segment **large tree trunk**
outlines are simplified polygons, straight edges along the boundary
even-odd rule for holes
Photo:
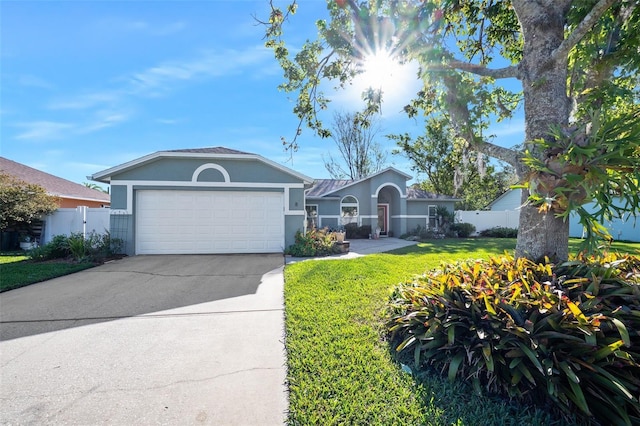
[[[566,57],[551,61],[552,53],[564,40],[564,24],[569,2],[557,0],[535,1],[513,1],[523,31],[524,39],[524,52],[521,71],[524,96],[525,132],[526,148],[544,161],[554,154],[545,152],[529,142],[538,138],[550,139],[549,132],[552,125],[567,127],[570,113],[570,104],[567,94],[567,66]],[[569,222],[555,216],[554,211],[540,212],[538,208],[527,203],[528,191],[523,190],[522,205],[516,251],[516,256],[538,260],[546,256],[556,261],[562,261],[568,259],[568,241]],[[534,178],[525,167],[521,166],[517,171],[521,180],[531,181],[532,185],[539,193],[553,195],[554,176],[544,176],[542,180]]]

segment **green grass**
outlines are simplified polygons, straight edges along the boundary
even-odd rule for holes
[[[12,263],[21,261],[29,259],[28,258],[28,256],[22,252],[2,252],[4,253],[0,253],[0,264]]]
[[[0,253],[0,292],[6,291],[65,275],[80,271],[94,266],[94,264],[86,262],[82,263],[50,262],[35,262],[29,261],[27,256],[23,254],[11,253]]]
[[[393,286],[427,270],[438,266],[441,261],[469,258],[485,258],[515,249],[515,239],[465,239],[461,240],[439,240],[387,253],[348,260],[309,261],[288,265],[285,270],[286,343],[288,359],[288,378],[290,394],[289,423],[299,425],[319,424],[414,425],[535,425],[560,424],[540,410],[519,406],[497,398],[475,396],[467,384],[451,384],[436,373],[424,374],[416,378],[404,372],[393,359],[390,348],[384,340],[384,308]],[[623,244],[619,249],[633,252],[640,249],[640,244]],[[579,241],[572,241],[573,250]]]

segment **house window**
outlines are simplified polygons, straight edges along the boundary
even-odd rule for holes
[[[428,217],[427,221],[428,228],[433,229],[437,229],[438,227],[437,206],[433,205],[429,205],[428,208]]]
[[[357,198],[350,196],[345,196],[341,201],[341,223],[343,226],[352,223],[358,223],[359,206]]]
[[[305,209],[306,213],[306,230],[316,229],[318,226],[318,205],[306,205]]]

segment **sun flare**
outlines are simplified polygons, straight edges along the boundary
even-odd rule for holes
[[[359,76],[366,88],[376,89],[380,89],[384,92],[391,91],[401,84],[404,72],[403,66],[388,52],[384,51],[380,51],[366,57],[363,62],[363,73]]]

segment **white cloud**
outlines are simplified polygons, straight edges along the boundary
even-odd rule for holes
[[[170,61],[154,66],[142,71],[134,73],[126,79],[129,84],[128,92],[138,94],[157,93],[156,90],[164,90],[172,84],[179,81],[198,80],[215,77],[220,77],[231,74],[241,73],[245,67],[251,67],[252,71],[256,69],[256,65],[271,59],[269,50],[261,47],[254,47],[241,51],[228,49],[203,51],[197,56],[191,59],[179,61]]]
[[[87,119],[73,123],[69,122],[45,121],[36,121],[19,123],[14,126],[23,130],[16,135],[15,139],[19,140],[38,141],[43,141],[60,139],[71,134],[89,134],[118,124],[129,120],[131,113],[123,111],[112,111],[102,110],[95,113]]]
[[[94,132],[110,127],[114,126],[129,119],[129,114],[121,112],[105,111],[99,111],[91,121],[83,126],[79,127],[76,131],[81,134],[85,134]]]
[[[22,75],[18,77],[18,84],[28,87],[42,88],[44,89],[51,90],[55,87],[50,83],[39,77],[32,75]]]
[[[171,125],[173,125],[181,123],[184,120],[180,119],[171,119],[157,118],[155,121],[160,124]]]
[[[166,96],[172,91],[179,90],[178,83],[194,83],[231,74],[237,74],[249,71],[254,75],[256,69],[261,69],[260,64],[270,62],[270,52],[262,47],[251,47],[244,50],[235,50],[227,49],[202,51],[190,59],[179,61],[168,61],[114,80],[116,85],[110,89],[87,91],[70,97],[53,99],[46,105],[48,109],[56,111],[71,110],[84,113],[72,123],[49,120],[33,121],[15,125],[23,130],[15,138],[23,140],[45,140],[58,139],[64,136],[65,132],[72,132],[76,134],[87,134],[118,125],[130,119],[136,99]],[[178,120],[158,119],[161,124],[175,124]],[[33,78],[24,80],[33,84],[46,83]],[[141,22],[135,25],[143,27],[147,24]]]
[[[101,30],[107,30],[113,34],[120,34],[132,32],[150,36],[166,36],[175,34],[181,31],[187,27],[186,23],[182,21],[178,21],[163,23],[153,23],[143,20],[136,20],[117,18],[104,18],[94,25],[95,27]]]
[[[158,97],[165,96],[171,91],[176,90],[176,83],[196,82],[251,70],[252,75],[256,75],[255,70],[266,68],[260,65],[270,61],[270,51],[260,46],[248,48],[244,50],[232,50],[228,49],[203,51],[191,59],[169,61],[117,78],[118,85],[109,90],[88,91],[68,98],[56,99],[48,103],[47,108],[54,110],[76,110],[96,108],[113,107],[127,102],[136,97]]]
[[[58,139],[64,136],[64,133],[71,131],[74,127],[74,125],[69,123],[56,122],[52,121],[33,121],[35,122],[19,123],[16,126],[25,130],[16,135],[15,139],[22,140],[45,140]]]
[[[122,96],[121,92],[116,90],[112,91],[98,91],[91,93],[86,93],[70,98],[52,101],[47,106],[48,108],[54,110],[79,109],[87,109],[96,106],[101,106],[105,104],[117,103]]]
[[[175,22],[154,28],[149,33],[153,35],[160,36],[171,35],[179,32],[186,28],[186,24],[180,21],[179,22]]]

